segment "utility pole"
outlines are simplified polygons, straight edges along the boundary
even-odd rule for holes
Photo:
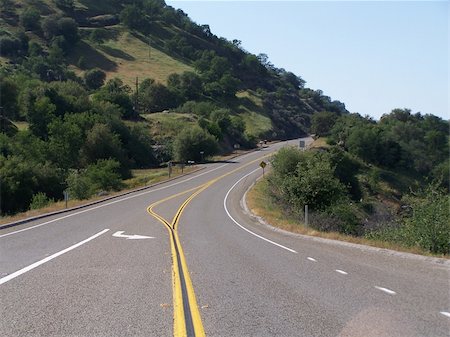
[[[135,88],[135,101],[134,108],[136,116],[136,118],[139,114],[139,81],[138,77],[136,77]]]

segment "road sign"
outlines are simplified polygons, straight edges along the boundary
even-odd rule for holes
[[[266,162],[262,161],[260,164],[260,167],[264,169],[267,165]]]

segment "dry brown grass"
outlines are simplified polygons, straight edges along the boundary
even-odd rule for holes
[[[322,137],[315,139],[311,145],[310,144],[310,148],[326,148],[331,146],[328,144],[327,143],[327,139],[323,137]]]
[[[390,242],[370,240],[365,238],[350,236],[335,232],[324,232],[318,231],[312,228],[308,227],[294,219],[290,218],[280,208],[273,204],[267,194],[267,180],[260,180],[247,194],[247,204],[252,213],[265,219],[270,225],[290,232],[304,235],[342,241],[398,251],[403,252],[437,257],[450,258],[450,256],[436,255],[423,250],[418,247],[405,247]]]

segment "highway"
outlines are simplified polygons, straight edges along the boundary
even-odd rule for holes
[[[262,172],[260,161],[269,161],[270,154],[286,144],[298,145],[298,141],[279,143],[225,162],[204,165],[203,169],[192,174],[99,204],[0,230],[0,336],[362,336],[427,336],[450,336],[450,264],[442,259],[426,258],[299,236],[271,229],[248,216],[242,209],[243,195]]]

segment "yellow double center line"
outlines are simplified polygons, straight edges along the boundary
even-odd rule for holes
[[[206,336],[203,326],[194,290],[181,244],[178,235],[178,226],[181,215],[186,207],[196,196],[216,182],[227,176],[252,164],[270,155],[265,155],[227,173],[196,187],[181,192],[158,201],[148,206],[147,212],[161,222],[167,229],[169,233],[173,266],[172,267],[173,295],[174,319],[174,337],[184,337],[193,335],[197,337],[202,337]],[[189,193],[193,192],[181,205],[170,223],[164,218],[153,210],[157,206],[165,202]]]

